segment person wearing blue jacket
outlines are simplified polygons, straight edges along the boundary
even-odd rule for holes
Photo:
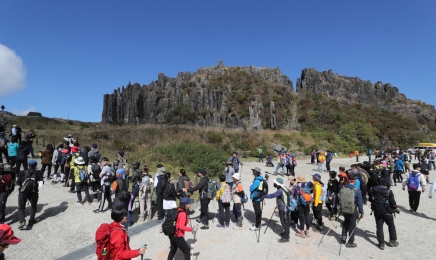
[[[356,226],[357,214],[357,210],[353,210],[355,211],[351,214],[343,213],[344,219],[342,230],[341,242],[345,244],[347,237],[347,232],[350,237],[345,247],[351,248],[358,247],[354,242],[354,237],[356,232],[354,230]],[[348,175],[348,181],[344,188],[355,189],[354,196],[355,206],[359,211],[360,215],[360,219],[363,218],[364,214],[362,199],[362,195],[360,190],[356,189],[356,175],[351,172]]]
[[[394,157],[395,170],[393,182],[395,187],[397,184],[395,183],[399,182],[401,183],[403,179],[402,175],[404,167],[404,162],[400,159],[398,157]]]
[[[16,161],[18,145],[17,140],[18,139],[14,137],[13,139],[12,137],[12,142],[7,143],[9,156],[10,166],[13,171],[14,171]]]
[[[253,231],[257,231],[260,229],[261,223],[262,212],[261,207],[261,193],[263,189],[263,184],[264,178],[261,174],[261,170],[259,167],[255,167],[252,171],[253,175],[255,178],[251,186],[250,187],[250,199],[252,200],[254,211],[256,218],[255,225],[254,225],[249,229]]]

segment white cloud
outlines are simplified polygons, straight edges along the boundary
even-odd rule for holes
[[[28,116],[26,115],[30,112],[36,112],[36,109],[32,106],[30,106],[26,109],[20,109],[22,110],[14,108],[11,110],[11,114],[12,113],[16,115],[23,116]]]
[[[26,71],[21,57],[17,56],[15,52],[4,45],[0,44],[0,97],[5,96],[14,92],[26,88],[25,78],[26,80]]]

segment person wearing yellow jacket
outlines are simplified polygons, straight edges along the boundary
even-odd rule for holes
[[[312,175],[313,180],[312,185],[313,183],[313,210],[314,218],[317,222],[317,226],[314,230],[314,231],[318,231],[322,234],[324,234],[324,226],[322,220],[322,210],[323,202],[321,199],[322,191],[322,187],[324,184],[322,183],[320,174],[316,174]]]
[[[86,200],[89,206],[92,202],[90,198],[88,186],[88,180],[81,180],[80,177],[80,171],[83,170],[87,173],[87,167],[85,166],[85,162],[83,158],[81,157],[77,157],[74,161],[73,167],[71,167],[70,174],[70,175],[74,175],[74,179],[76,188],[77,197],[78,199],[77,204],[82,205],[83,205],[81,192],[82,190],[84,191],[86,196]]]
[[[318,157],[318,167],[317,171],[323,172],[325,171],[325,167],[326,159],[324,151],[323,153],[322,151]]]
[[[216,199],[218,203],[219,211],[219,219],[218,217],[219,222],[216,226],[219,228],[229,228],[230,218],[230,202],[232,199],[232,187],[226,183],[226,177],[223,173],[219,176],[220,182],[220,189],[217,190],[216,195]]]

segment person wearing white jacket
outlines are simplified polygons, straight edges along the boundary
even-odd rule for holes
[[[426,179],[423,174],[420,173],[421,168],[421,164],[413,164],[413,169],[410,173],[406,173],[402,184],[402,188],[404,191],[406,186],[407,186],[409,195],[409,204],[411,213],[416,214],[417,214],[417,209],[419,205],[420,196],[425,190],[426,183]],[[418,181],[416,182],[412,181],[417,177]],[[409,181],[410,178],[410,183]]]
[[[431,200],[432,197],[435,190],[436,192],[436,178],[431,186],[430,185],[429,191],[429,195],[428,195]]]

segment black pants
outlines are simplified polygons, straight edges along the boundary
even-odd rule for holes
[[[389,213],[383,214],[378,214],[374,211],[374,216],[375,218],[378,242],[381,244],[385,242],[384,239],[383,225],[385,222],[388,226],[390,241],[394,240],[395,242],[397,239],[396,229],[395,227],[393,215]]]
[[[82,202],[82,198],[81,191],[83,190],[85,193],[86,198],[85,196],[86,201],[91,202],[90,196],[89,194],[89,190],[88,183],[86,182],[80,182],[75,184],[76,186],[76,190],[78,201],[78,202]]]
[[[409,205],[412,210],[416,211],[418,208],[420,199],[421,191],[410,191],[410,190],[408,191],[409,195]]]
[[[170,239],[171,249],[170,247],[170,252],[167,259],[169,260],[173,260],[178,248],[183,252],[185,260],[190,260],[190,248],[184,238],[185,237],[179,237],[171,236]]]
[[[315,162],[315,156],[311,156],[311,164],[314,164]]]
[[[54,174],[57,174],[60,166],[59,164],[55,164],[54,167]]]
[[[347,236],[347,232],[349,236],[350,235],[348,242],[350,244],[354,243],[354,238],[356,231],[353,232],[354,228],[356,227],[357,211],[357,210],[352,214],[347,214],[343,213],[344,219],[342,230],[342,236]]]
[[[71,183],[70,190],[73,191],[75,190],[75,185],[76,187],[75,182],[75,177],[73,173],[70,173],[70,176],[69,176],[71,180]],[[70,167],[70,171],[72,170]]]
[[[165,214],[163,208],[163,196],[159,194],[156,194],[156,202],[157,210],[158,220],[162,220],[163,219]]]
[[[255,221],[255,227],[258,228],[261,226],[261,222],[262,214],[261,206],[260,202],[256,201],[253,201],[253,206],[256,220]]]
[[[38,198],[38,192],[26,193],[19,192],[18,197],[18,211],[19,221],[20,223],[24,221],[25,221],[25,206],[27,201],[29,200],[31,205],[31,210],[29,220],[29,222],[34,220],[36,215]]]
[[[291,219],[291,221],[294,223],[292,224],[297,224],[298,222],[298,212],[299,211],[295,210],[293,211],[292,211],[290,215]]]
[[[330,171],[330,162],[326,162],[326,168],[329,173]]]
[[[6,211],[5,213],[7,200],[9,193],[7,192],[0,192],[0,223],[3,224],[4,224],[5,220]]]
[[[230,221],[230,203],[224,203],[220,200],[218,201],[219,211],[219,223],[222,225],[229,225]]]
[[[356,162],[359,162],[359,155],[357,155],[356,158]]]
[[[110,186],[103,185],[102,188],[102,197],[100,201],[100,205],[99,208],[102,212],[104,208],[105,199],[106,200],[108,201],[108,208],[112,209],[112,200],[110,192]]]
[[[282,211],[279,210],[279,214],[281,223],[284,229],[283,239],[289,239],[290,225],[290,214],[288,212]]]
[[[322,203],[318,203],[318,206],[316,207],[311,208],[313,209],[313,213],[314,217],[317,222],[318,226],[321,227],[323,226],[322,217],[322,208],[323,204]]]
[[[299,223],[299,227],[300,231],[302,230],[306,230],[304,229],[304,225],[306,225],[306,229],[309,229],[310,227],[310,217],[309,212],[310,214],[310,209],[309,205],[305,206],[301,205],[298,205],[297,209],[298,211]]]
[[[47,172],[47,177],[50,177],[51,173],[52,164],[42,164],[42,166],[41,171],[43,175],[44,175],[44,173],[47,166],[48,174]]]
[[[8,150],[5,148],[0,148],[0,160],[1,164],[3,162],[2,155],[4,155],[7,163],[8,161],[9,163],[9,159]]]
[[[9,156],[11,170],[12,168],[12,171],[15,166],[16,162],[16,156]]]
[[[201,206],[200,210],[201,214],[200,213],[200,218],[202,221],[203,225],[206,225],[206,227],[209,223],[208,206],[210,202],[210,199],[206,198],[201,198],[200,201],[200,206]]]
[[[263,155],[261,152],[259,155],[259,162],[263,162]]]
[[[396,182],[402,182],[403,180],[402,173],[404,172],[401,170],[396,170],[396,179],[393,180]]]
[[[20,170],[22,164],[24,169],[24,170],[28,170],[28,166],[27,159],[25,160],[16,160],[16,171],[17,175]]]
[[[362,182],[361,184],[361,188],[360,186],[362,197],[362,201],[365,205],[367,202],[367,191],[368,189],[366,184],[362,185]]]
[[[333,201],[326,201],[326,204],[325,202],[327,209],[328,207],[329,212],[333,214],[337,214],[338,211],[337,204],[332,202]]]

